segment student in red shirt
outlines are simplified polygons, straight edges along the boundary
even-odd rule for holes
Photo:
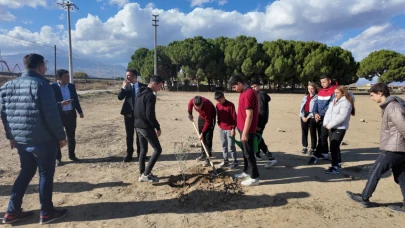
[[[199,140],[202,140],[207,148],[210,158],[212,155],[212,145],[213,133],[215,125],[216,111],[215,107],[212,102],[205,98],[200,96],[196,96],[189,101],[188,108],[188,118],[192,121],[194,121],[193,117],[192,112],[193,107],[199,113],[198,124],[199,131],[200,133]],[[204,166],[209,166],[210,165],[203,148],[201,148],[201,156],[196,159],[198,161],[205,161]]]
[[[236,92],[240,93],[239,101],[238,105],[237,124],[237,128],[241,135],[241,140],[243,148],[244,166],[244,171],[240,174],[236,174],[234,178],[241,179],[246,179],[240,183],[244,186],[251,186],[259,184],[259,174],[256,161],[254,154],[254,142],[256,135],[256,130],[258,122],[258,98],[257,94],[253,89],[246,85],[240,76],[233,75],[229,80],[229,84]]]
[[[223,153],[223,162],[218,166],[223,167],[229,165],[228,152],[228,148],[229,148],[233,161],[229,168],[236,168],[240,165],[238,165],[236,149],[235,145],[235,141],[231,140],[230,137],[234,137],[235,133],[236,123],[237,117],[234,104],[230,101],[226,100],[223,92],[215,92],[214,99],[218,102],[216,106],[218,121],[219,130],[222,147]]]

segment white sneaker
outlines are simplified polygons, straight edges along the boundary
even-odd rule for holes
[[[265,168],[269,168],[276,164],[277,162],[277,160],[273,159],[274,160],[269,160],[268,163],[267,162],[264,166]]]
[[[244,186],[254,186],[259,185],[259,179],[257,178],[255,179],[249,178],[245,180],[240,183]]]
[[[228,161],[224,161],[220,163],[219,166],[221,168],[225,166],[228,166],[229,164],[229,162]]]
[[[138,179],[139,182],[143,182],[158,183],[159,181],[159,179],[151,173],[147,175],[142,174]]]
[[[251,176],[247,174],[248,173],[243,172],[239,174],[235,174],[234,177],[237,179],[243,179]]]

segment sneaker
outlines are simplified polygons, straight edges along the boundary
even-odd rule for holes
[[[203,167],[209,167],[211,165],[209,161],[208,160],[207,158],[206,160],[205,160],[203,165],[205,166]]]
[[[62,209],[60,210],[56,210],[50,214],[48,215],[41,215],[40,218],[40,224],[47,224],[59,219],[63,217],[67,214],[67,210],[66,209]]]
[[[249,177],[250,179],[250,175],[246,174],[248,173],[243,172],[239,174],[235,174],[234,177],[237,179],[241,179],[248,178]]]
[[[260,153],[259,151],[259,153],[255,153],[255,156],[256,160],[261,161],[262,159]]]
[[[21,211],[21,212],[14,214],[12,214],[6,213],[3,219],[2,223],[5,224],[10,224],[27,219],[33,216],[34,214],[35,213],[31,211],[25,212]]]
[[[79,162],[81,160],[76,157],[71,157],[68,159],[75,162]]]
[[[142,174],[138,179],[139,182],[143,182],[158,183],[159,181],[159,179],[151,173],[147,174],[149,175]]]
[[[196,157],[196,161],[202,161],[206,160],[206,156],[204,155],[199,156],[197,159]]]
[[[329,155],[327,154],[322,154],[322,156],[318,159],[321,160],[329,160]]]
[[[342,169],[341,163],[338,163],[337,167],[339,171],[340,170]]]
[[[134,158],[131,156],[126,156],[123,160],[123,162],[129,162]]]
[[[315,165],[317,163],[318,159],[316,156],[312,156],[308,163],[310,165]]]
[[[229,168],[231,169],[235,169],[239,167],[239,166],[238,162],[234,162],[236,161],[232,162],[232,163]]]
[[[396,205],[389,205],[388,208],[394,212],[405,213],[405,205],[400,205],[402,206]]]
[[[259,185],[259,179],[257,178],[255,179],[249,178],[241,182],[241,185],[246,186],[254,186]]]
[[[311,155],[315,154],[316,150],[317,149],[311,149],[310,151],[310,155]]]
[[[277,163],[277,160],[273,158],[269,160],[264,166],[265,168],[269,168],[273,166]]]
[[[325,171],[326,174],[339,174],[340,173],[338,168],[335,166],[331,167],[330,167],[327,169]]]
[[[229,165],[229,162],[228,161],[224,161],[220,163],[219,166],[221,168]]]
[[[368,199],[364,200],[361,194],[359,194],[353,193],[349,191],[346,192],[346,193],[349,198],[355,202],[359,203],[361,206],[366,208],[370,205],[370,201]]]
[[[56,165],[56,167],[61,166],[62,166],[62,163],[60,159],[56,159],[55,167]]]
[[[301,153],[306,154],[307,154],[308,150],[307,148],[303,148],[301,152]]]

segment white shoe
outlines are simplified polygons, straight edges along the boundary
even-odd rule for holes
[[[229,162],[228,161],[224,161],[220,163],[219,166],[221,168],[225,166],[228,166],[229,164]]]
[[[264,166],[265,168],[269,168],[276,164],[277,162],[277,160],[273,159],[274,160],[269,160],[268,163],[267,162]]]
[[[248,173],[243,172],[239,174],[235,174],[234,177],[237,179],[243,179],[251,176],[247,174]]]
[[[151,173],[147,175],[142,174],[138,179],[139,182],[143,182],[158,183],[159,181],[159,179]]]
[[[240,183],[244,186],[254,186],[259,185],[259,179],[257,178],[255,179],[249,178],[245,180]]]

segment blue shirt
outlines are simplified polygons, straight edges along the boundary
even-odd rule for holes
[[[71,99],[70,91],[67,83],[65,86],[62,86],[58,81],[58,84],[60,88],[62,95],[64,101]],[[70,104],[63,106],[62,105],[62,110],[65,111],[73,110],[73,107],[71,103]]]

